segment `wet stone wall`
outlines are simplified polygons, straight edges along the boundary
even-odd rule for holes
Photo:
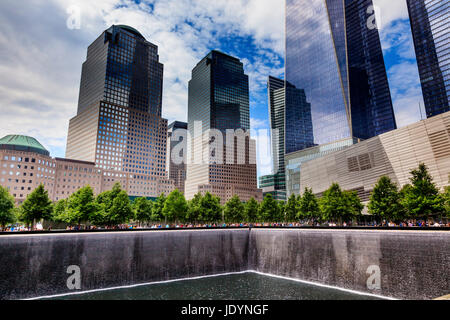
[[[199,276],[247,270],[248,240],[248,230],[219,231],[162,231],[150,232],[104,233],[61,235],[12,236],[0,237],[0,299],[17,299],[44,296],[72,292],[67,286],[67,280],[73,273],[67,273],[69,266],[78,266],[81,274],[81,291]]]
[[[249,268],[256,271],[308,281],[400,299],[434,299],[450,293],[450,232],[384,231],[304,230],[252,230],[250,237]]]
[[[450,293],[450,232],[331,230],[294,230],[242,229],[236,230],[154,231],[144,232],[31,235],[0,236],[0,299],[21,299],[73,292],[66,284],[72,273],[67,273],[69,266],[79,267],[81,291],[169,280],[250,270],[402,299],[430,299],[439,297]]]

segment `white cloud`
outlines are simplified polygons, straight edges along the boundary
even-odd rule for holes
[[[408,12],[407,7],[406,0],[373,0],[374,6],[379,8],[380,12],[381,23],[379,23],[379,27],[382,29],[385,27],[389,27],[390,24],[395,21],[401,19],[408,19]]]
[[[252,118],[250,120],[250,125],[252,130],[266,129],[270,126],[269,125],[267,120]]]
[[[86,55],[87,46],[112,24],[128,24],[141,31],[148,40],[159,46],[160,59],[164,66],[164,82],[163,115],[170,120],[187,120],[187,87],[192,68],[209,50],[221,47],[218,39],[226,37],[251,37],[258,52],[252,62],[248,61],[246,67],[251,83],[252,90],[264,90],[267,77],[273,71],[265,65],[278,59],[283,55],[284,29],[284,0],[219,0],[212,3],[208,0],[167,0],[145,1],[138,4],[130,0],[55,0],[49,1],[28,0],[24,1],[1,1],[0,6],[0,71],[2,76],[0,80],[0,136],[15,133],[33,135],[49,148],[54,156],[63,156],[69,118],[76,114],[81,67]],[[67,8],[77,5],[81,11],[81,30],[69,30],[66,25],[68,17]],[[277,63],[273,74],[278,75],[283,68]],[[261,99],[256,92],[254,99]]]
[[[418,77],[417,64],[412,62],[405,61],[390,68],[388,72],[390,81],[391,91],[398,127],[403,127],[421,120],[421,111],[423,116],[425,116],[424,105],[421,86]]]

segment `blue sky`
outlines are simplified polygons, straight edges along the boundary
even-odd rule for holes
[[[20,0],[22,1],[0,1],[0,73],[0,113],[0,137],[9,134],[27,134],[35,137],[51,151],[52,156],[64,157],[68,123],[69,119],[76,114],[81,67],[86,57],[87,46],[112,24],[127,24],[136,28],[150,41],[159,46],[160,61],[165,65],[163,116],[169,119],[185,121],[187,117],[187,84],[190,78],[192,67],[212,49],[217,49],[240,58],[250,79],[252,125],[254,129],[268,129],[268,114],[266,81],[269,75],[280,77],[284,72],[284,0],[156,0],[141,1],[119,0],[92,1],[88,0]],[[422,98],[405,0],[373,0],[380,7],[382,22],[380,31],[398,124],[404,126],[420,120],[419,104]],[[72,14],[80,11],[80,29],[68,29],[67,23]],[[270,174],[270,164],[265,163],[259,167],[260,174]]]

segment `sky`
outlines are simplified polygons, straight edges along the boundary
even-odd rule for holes
[[[120,0],[19,0],[2,0],[0,5],[0,118],[0,137],[10,134],[22,134],[35,137],[51,152],[52,157],[64,157],[69,119],[76,115],[82,63],[86,60],[87,47],[106,29],[113,24],[127,24],[137,29],[151,42],[159,46],[160,61],[164,64],[163,116],[170,121],[187,121],[187,91],[192,69],[210,50],[216,49],[240,58],[250,81],[251,127],[256,130],[269,129],[268,113],[267,76],[284,77],[284,0],[148,0],[142,1]],[[402,127],[420,120],[419,102],[423,105],[423,101],[408,16],[405,0],[374,0],[374,5],[380,8],[381,29],[380,33],[398,126]],[[260,175],[271,173],[271,164],[264,160],[258,167]]]

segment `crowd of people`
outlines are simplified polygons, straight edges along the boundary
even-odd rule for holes
[[[374,222],[342,222],[344,223],[310,221],[287,223],[243,223],[201,224],[202,223],[194,224],[175,224],[159,223],[146,225],[132,224],[124,224],[115,226],[111,226],[99,228],[95,226],[88,226],[84,225],[76,226],[67,226],[65,230],[68,231],[113,230],[126,230],[171,229],[189,229],[222,228],[248,228],[259,227],[282,228],[293,228],[312,227],[321,228],[340,227],[338,228],[346,227],[350,228],[354,227],[393,228],[440,228],[445,227],[450,228],[450,221],[434,220],[409,220],[404,222],[394,222],[390,221]],[[4,232],[18,232],[41,231],[52,231],[51,227],[44,228],[39,222],[34,229],[23,225],[17,225],[5,229]]]

